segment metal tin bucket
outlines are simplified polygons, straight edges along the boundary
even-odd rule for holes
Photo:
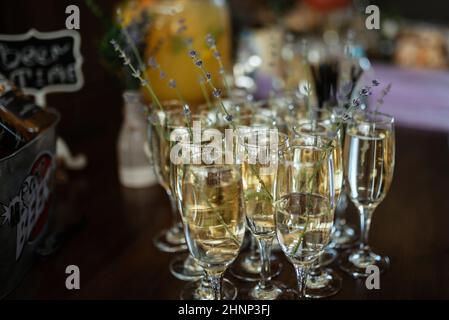
[[[4,297],[16,287],[33,264],[36,256],[35,251],[44,236],[52,209],[54,178],[56,166],[56,128],[58,120],[53,125],[8,157],[0,159],[0,298]],[[52,110],[50,112],[57,114],[59,120],[59,114]]]

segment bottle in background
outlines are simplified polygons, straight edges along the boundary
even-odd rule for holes
[[[140,95],[137,91],[127,91],[123,94],[124,100],[124,110],[123,108],[124,119],[120,133],[117,146],[118,154],[118,160],[119,178],[122,185],[131,188],[141,188],[150,186],[157,183],[152,166],[149,159],[145,153],[144,147],[147,142],[147,126],[143,111],[143,106]]]

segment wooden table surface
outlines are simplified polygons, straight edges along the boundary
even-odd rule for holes
[[[56,224],[60,226],[86,217],[88,223],[54,255],[39,261],[9,298],[50,299],[177,299],[185,282],[175,279],[169,272],[168,265],[174,254],[161,253],[152,244],[152,237],[169,223],[169,205],[165,194],[159,186],[137,190],[123,188],[119,184],[116,171],[115,148],[116,128],[111,128],[75,146],[76,150],[87,152],[91,165],[82,173],[70,173],[70,182],[58,187],[58,220]],[[380,253],[387,254],[391,259],[391,269],[381,277],[381,289],[368,291],[361,280],[355,281],[336,269],[343,277],[343,289],[333,299],[430,299],[449,298],[449,152],[447,135],[408,129],[397,128],[397,161],[393,183],[390,192],[375,212],[370,237],[370,244]],[[65,288],[65,267],[71,264],[79,266],[81,274],[81,289],[70,291]],[[283,257],[284,269],[277,279],[291,286],[295,286],[293,269]],[[237,280],[228,275],[240,289],[239,298],[244,298],[250,285]],[[347,212],[352,221],[357,222],[357,216],[352,204]]]
[[[160,252],[152,245],[152,237],[170,222],[169,206],[166,196],[159,186],[138,190],[123,189],[118,183],[115,146],[119,123],[120,89],[112,75],[107,73],[99,62],[98,44],[104,31],[99,20],[92,15],[82,2],[78,1],[83,13],[82,29],[85,85],[82,91],[70,94],[53,94],[48,97],[49,105],[56,106],[63,115],[60,132],[74,150],[88,154],[89,166],[83,172],[69,172],[69,182],[58,186],[57,192],[55,228],[59,229],[76,222],[85,217],[88,223],[55,254],[38,262],[18,287],[8,298],[56,299],[177,299],[184,283],[171,276],[167,266],[174,255]],[[381,290],[367,291],[362,282],[356,282],[343,274],[343,290],[333,299],[377,299],[449,298],[449,151],[447,134],[398,128],[396,167],[393,183],[388,195],[375,212],[370,237],[370,244],[380,253],[390,255],[392,268],[381,277]],[[40,2],[18,0],[8,2],[7,9],[0,12],[0,33],[23,33],[33,27],[41,31],[59,30],[66,20],[65,8],[72,1],[46,0],[46,18],[42,19]],[[65,267],[72,264],[78,265],[81,272],[81,290],[70,291],[65,288]],[[294,286],[293,268],[284,261],[285,267],[278,280]],[[118,0],[99,0],[100,5],[108,15]],[[250,285],[235,280],[243,299]],[[347,214],[353,222],[358,220],[352,205]]]

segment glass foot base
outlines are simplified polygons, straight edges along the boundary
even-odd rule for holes
[[[201,280],[196,281],[187,283],[184,287],[180,295],[180,300],[213,300],[213,294],[210,287],[208,282]],[[228,279],[224,278],[222,284],[222,290],[223,300],[235,300],[237,296],[238,291],[234,284]]]
[[[169,266],[170,271],[173,276],[180,280],[185,281],[196,281],[200,279],[204,275],[204,271],[195,261],[190,255],[180,255],[172,259]]]
[[[300,300],[297,291],[293,289],[287,289],[286,291],[285,289],[279,297],[278,300]]]
[[[376,254],[370,250],[358,250],[348,250],[343,253],[339,261],[339,265],[341,270],[342,270],[354,278],[363,278],[368,276],[371,274],[366,272],[367,267],[373,265],[378,267],[381,274],[389,268],[390,262],[389,258],[386,256],[381,256]]]
[[[161,231],[153,238],[153,242],[156,247],[161,251],[169,253],[180,252],[187,250],[187,246],[185,240],[184,234],[181,227],[180,226],[174,227],[169,229],[165,229]]]
[[[260,258],[258,254],[252,256],[251,252],[247,252],[240,255],[229,268],[231,274],[236,278],[243,281],[252,282],[256,282],[260,280],[260,273],[261,269]],[[279,275],[282,269],[283,265],[275,255],[271,255],[271,268],[272,278],[273,278]]]
[[[341,225],[338,225],[332,233],[331,236],[331,242],[330,246],[334,248],[340,249],[344,249],[349,248],[353,246],[358,237],[357,234],[352,226],[345,224]]]
[[[309,274],[308,279],[307,277],[306,297],[314,299],[330,297],[336,294],[341,290],[342,284],[342,279],[334,270],[327,268],[325,269],[320,269],[319,274],[315,275]]]
[[[282,294],[285,289],[282,284],[279,283],[275,281],[271,281],[271,288],[269,289],[262,289],[258,284],[253,288],[249,291],[249,298],[255,300],[277,300]]]

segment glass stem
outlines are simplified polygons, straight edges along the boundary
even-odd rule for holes
[[[257,241],[253,235],[251,233],[250,238],[250,259],[253,260],[259,259],[259,256],[257,250],[257,245],[258,247]]]
[[[223,276],[223,272],[214,272],[206,269],[206,273],[213,291],[213,296],[214,300],[222,300],[222,290],[221,285]]]
[[[360,245],[360,249],[363,250],[367,250],[369,249],[368,242],[368,238],[371,221],[374,208],[365,206],[359,206],[360,228],[361,240]]]
[[[315,262],[314,262],[309,270],[308,276],[319,276],[321,272],[320,271],[320,266],[321,268],[320,262],[321,254],[323,254],[322,252],[316,260]]]
[[[258,241],[260,254],[261,264],[261,271],[260,275],[261,275],[259,283],[259,287],[264,290],[271,288],[271,259],[270,261],[271,255],[271,250],[273,238],[265,239],[260,238]]]
[[[343,187],[342,190],[339,201],[338,200],[337,207],[335,213],[335,224],[338,228],[338,226],[342,226],[346,224],[345,213],[347,206],[347,197]]]
[[[309,268],[309,266],[299,264],[295,264],[294,266],[297,279],[298,295],[298,299],[301,300],[305,299],[305,292],[307,279]]]

